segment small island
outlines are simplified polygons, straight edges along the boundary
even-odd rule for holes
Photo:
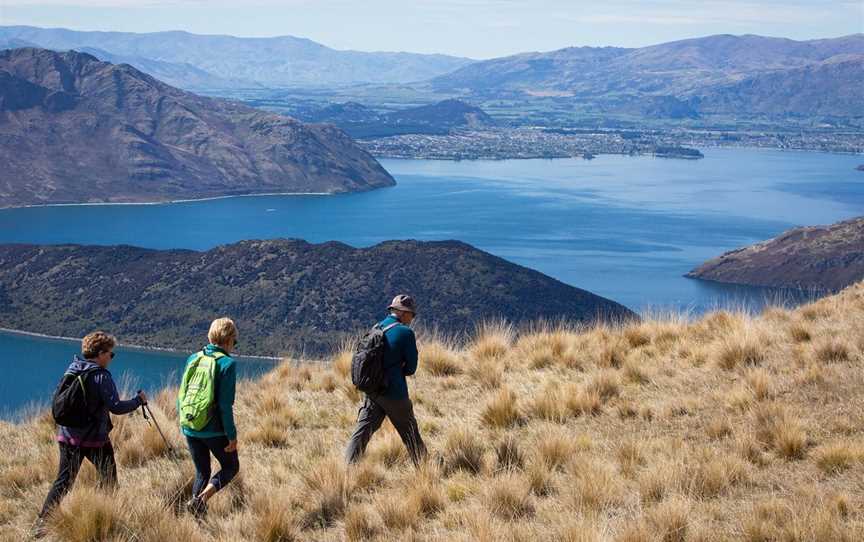
[[[653,153],[654,157],[685,159],[696,160],[704,158],[703,153],[697,149],[679,146],[657,146]]]

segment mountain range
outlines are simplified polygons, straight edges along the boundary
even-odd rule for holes
[[[728,252],[703,264],[685,275],[689,277],[728,283],[826,291],[838,291],[864,279],[864,216],[827,226],[816,226],[796,228],[785,232],[773,239]]]
[[[588,47],[568,48],[546,53],[527,53],[478,62],[432,79],[430,84],[437,91],[483,97],[554,97],[626,103],[641,97],[673,99],[699,113],[763,114],[791,113],[847,116],[861,116],[864,81],[864,33],[839,38],[803,41],[748,35],[741,36],[721,35],[684,40],[635,49],[610,47]]]
[[[244,241],[203,252],[187,250],[153,250],[133,247],[0,245],[0,327],[75,337],[100,326],[111,330],[127,343],[187,349],[200,346],[212,318],[227,314],[236,319],[245,353],[280,355],[288,351],[321,352],[338,346],[345,338],[372,325],[396,293],[409,293],[417,298],[422,324],[452,336],[471,330],[482,321],[504,318],[516,323],[563,319],[584,322],[600,319],[630,319],[636,316],[623,306],[456,241],[432,242],[392,241],[361,249],[335,242],[312,244],[299,240]]]
[[[87,32],[19,26],[0,27],[0,47],[38,46],[58,50],[78,49],[104,60],[127,63],[177,87],[229,92],[238,88],[332,86],[372,83],[390,85],[410,83],[412,89],[474,100],[557,98],[593,112],[633,114],[647,118],[695,118],[701,115],[863,117],[861,104],[864,85],[864,33],[836,38],[802,41],[753,35],[717,35],[676,41],[640,48],[602,47],[571,47],[549,52],[532,52],[480,61],[440,55],[338,51],[306,39],[288,36],[268,38],[198,35],[178,31],[143,34],[116,32]]]
[[[266,112],[231,101],[198,96],[170,86],[126,64],[112,65],[85,53],[25,48],[0,51],[0,161],[5,169],[0,181],[0,206],[58,203],[160,201],[233,195],[300,192],[329,193],[366,190],[395,184],[393,178],[367,153],[358,147],[344,132],[331,125],[306,125],[292,118]]]
[[[16,43],[56,50],[87,50],[102,60],[125,62],[160,79],[180,87],[193,90],[258,86],[279,87],[311,85],[325,86],[358,83],[401,83],[428,79],[448,72],[470,63],[470,59],[434,54],[430,55],[398,52],[368,52],[335,50],[310,40],[291,36],[264,38],[246,38],[223,35],[201,35],[178,31],[147,33],[109,32],[86,32],[55,28],[42,28],[27,26],[0,26],[0,46],[12,39]]]

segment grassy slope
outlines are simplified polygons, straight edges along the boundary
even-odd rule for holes
[[[486,327],[466,349],[454,349],[430,336],[422,344],[421,368],[412,384],[418,418],[435,460],[415,474],[389,424],[373,440],[366,460],[347,471],[340,458],[354,420],[358,398],[346,379],[348,356],[340,355],[331,367],[296,367],[287,361],[257,383],[241,384],[237,409],[241,438],[241,480],[213,500],[207,528],[196,528],[193,519],[163,509],[173,493],[187,488],[192,463],[182,454],[179,468],[165,452],[156,433],[137,416],[118,418],[113,440],[118,451],[122,489],[112,497],[93,490],[94,470],[86,465],[78,485],[51,520],[53,533],[65,540],[291,540],[388,539],[469,540],[790,540],[864,540],[864,341],[860,334],[864,297],[864,283],[794,311],[772,309],[755,318],[720,312],[691,323],[663,317],[621,329],[549,330],[515,335],[505,327]],[[0,531],[0,538],[19,541],[33,518],[55,472],[56,450],[47,416],[18,426],[3,425],[0,447],[0,522],[12,525]],[[183,446],[171,422],[173,390],[166,390],[153,404],[176,446]]]

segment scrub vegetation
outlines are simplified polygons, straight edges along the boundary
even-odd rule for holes
[[[502,324],[481,326],[466,345],[422,334],[420,368],[411,385],[418,419],[431,454],[428,461],[415,470],[395,432],[386,421],[358,466],[346,467],[341,457],[355,419],[359,397],[349,382],[350,356],[344,352],[325,365],[286,360],[256,382],[240,382],[236,412],[240,433],[241,471],[237,481],[211,501],[209,516],[202,527],[171,504],[189,496],[193,470],[174,422],[174,389],[163,390],[151,404],[179,455],[173,457],[156,434],[138,415],[117,418],[113,438],[120,469],[120,490],[110,495],[96,489],[94,469],[84,464],[79,482],[49,520],[50,538],[63,541],[116,540],[165,541],[411,540],[716,541],[852,541],[864,539],[864,375],[864,283],[795,310],[771,308],[756,316],[719,311],[692,321],[664,315],[616,327],[537,326],[521,331]],[[56,447],[49,415],[41,412],[22,424],[0,426],[0,536],[4,540],[23,540],[55,473]]]

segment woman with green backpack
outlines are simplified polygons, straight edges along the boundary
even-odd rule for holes
[[[196,475],[191,498],[186,505],[187,510],[198,518],[203,518],[206,514],[208,500],[234,478],[239,470],[239,460],[237,450],[237,430],[234,422],[233,407],[235,396],[236,377],[235,362],[230,356],[237,343],[237,328],[230,318],[220,318],[213,321],[208,332],[209,344],[188,358],[184,372],[178,397],[178,411],[181,429],[186,438],[196,471]],[[211,477],[211,454],[218,460],[221,470]]]

